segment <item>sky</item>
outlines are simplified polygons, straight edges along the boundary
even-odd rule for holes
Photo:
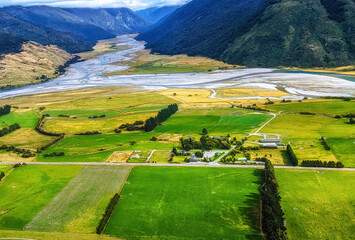
[[[99,7],[127,7],[136,10],[152,7],[158,6],[175,5],[183,4],[189,1],[187,0],[0,0],[0,6],[19,5],[27,6],[34,5],[45,5],[59,7],[90,7],[94,8]]]

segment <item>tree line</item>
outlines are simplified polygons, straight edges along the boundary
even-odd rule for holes
[[[274,168],[270,160],[266,159],[265,162],[265,171],[264,169],[265,177],[265,181],[263,185],[261,190],[262,210],[262,229],[266,239],[269,240],[284,240],[288,239],[287,236],[285,222],[284,213],[281,207],[281,198],[279,194],[279,186],[275,175]]]
[[[217,138],[219,139],[212,138],[208,136],[201,136],[200,141],[196,141],[194,138],[190,137],[185,139],[184,137],[180,138],[181,147],[186,151],[189,151],[193,149],[201,149],[205,150],[216,149],[230,149],[231,145],[229,139],[227,138]]]
[[[18,123],[14,123],[16,124],[13,124],[6,128],[6,127],[0,130],[0,137],[4,136],[18,129],[20,129],[20,125]]]
[[[10,113],[11,111],[11,106],[10,105],[6,105],[2,107],[0,107],[0,116],[2,116]]]
[[[1,147],[0,145],[0,150],[5,150],[9,152],[11,151],[15,153],[20,154],[21,157],[24,158],[28,158],[36,156],[36,154],[30,151],[30,150],[18,148],[14,146],[2,145]]]
[[[172,115],[178,111],[178,106],[176,103],[170,105],[166,108],[163,109],[159,111],[156,117],[152,117],[146,120],[144,126],[144,130],[147,132],[149,132],[155,129],[157,126],[165,121]]]
[[[0,181],[5,177],[5,173],[3,172],[1,172],[0,175]]]
[[[298,166],[298,159],[293,150],[290,144],[288,144],[287,147],[287,153],[288,157],[291,162],[293,166]]]
[[[306,161],[302,161],[301,166],[306,167],[317,167],[334,168],[344,168],[344,165],[340,162],[328,161],[330,162],[325,161],[315,160],[304,160]]]
[[[331,150],[331,149],[326,140],[322,135],[321,140],[321,142],[325,149],[326,150]]]
[[[96,230],[97,235],[98,234],[101,234],[104,230],[116,206],[117,205],[120,198],[119,194],[117,192],[110,201],[107,207],[106,208],[105,212]]]

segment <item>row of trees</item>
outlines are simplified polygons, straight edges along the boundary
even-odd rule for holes
[[[105,212],[96,230],[97,235],[98,234],[101,234],[105,228],[116,206],[117,205],[120,198],[119,194],[117,192],[112,199],[110,201],[107,207],[106,208]]]
[[[230,149],[231,146],[229,141],[228,138],[219,138],[217,139],[206,136],[202,136],[199,141],[197,141],[193,138],[180,138],[180,142],[182,147],[185,151],[189,151],[193,149],[201,149],[205,150],[216,149]]]
[[[176,104],[172,104],[168,106],[168,107],[161,110],[159,112],[156,117],[152,117],[146,120],[144,126],[144,130],[147,132],[149,132],[153,130],[160,124],[165,121],[172,115],[178,111],[178,105]]]
[[[292,165],[297,166],[298,166],[298,159],[293,150],[290,144],[288,144],[287,147],[287,153],[288,157],[292,164]]]
[[[5,177],[5,173],[3,172],[1,172],[0,175],[0,181]]]
[[[44,157],[52,157],[65,156],[65,153],[63,152],[51,152],[53,153],[45,154],[44,153]]]
[[[0,107],[0,116],[2,116],[10,113],[11,111],[11,106],[10,105],[6,105],[2,107]]]
[[[0,137],[4,136],[20,128],[20,125],[18,123],[14,123],[16,124],[10,125],[10,126],[6,128],[6,127],[0,130]]]
[[[284,240],[288,239],[286,231],[284,213],[281,207],[281,198],[279,194],[279,186],[275,175],[274,168],[270,160],[266,159],[265,162],[265,182],[261,189],[262,211],[262,226],[263,232],[267,240]]]
[[[9,152],[11,151],[15,153],[20,154],[21,157],[23,158],[27,158],[36,156],[36,154],[30,151],[30,150],[18,148],[13,146],[3,145],[1,147],[0,145],[0,150],[5,150]]]
[[[304,160],[306,161],[302,161],[301,166],[306,167],[317,167],[334,168],[344,168],[344,165],[340,162],[328,161],[330,162],[325,161],[315,160]]]
[[[326,150],[331,150],[331,149],[326,140],[322,135],[321,140],[321,142],[325,149]]]

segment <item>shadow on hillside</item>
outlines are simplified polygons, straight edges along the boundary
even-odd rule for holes
[[[247,199],[243,203],[247,206],[241,207],[238,209],[243,217],[244,222],[252,229],[253,233],[246,236],[246,239],[254,240],[263,239],[260,230],[260,194],[258,193],[254,193],[252,194],[246,195]],[[255,169],[253,173],[253,175],[257,177],[258,181],[252,182],[261,186],[263,182],[264,171],[261,169]]]

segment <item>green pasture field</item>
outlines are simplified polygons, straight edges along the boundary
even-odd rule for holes
[[[355,204],[354,206],[355,192],[352,190],[355,183],[355,174],[352,172],[330,171],[324,171],[322,174],[317,171],[299,170],[285,170],[277,169],[276,174],[280,187],[280,194],[282,198],[282,207],[286,215],[287,232],[290,240],[307,239],[317,239],[321,240],[330,239],[335,240],[352,239],[354,234]]]
[[[346,167],[355,167],[355,138],[344,139],[340,138],[328,138],[327,141],[332,150],[332,152],[336,155],[337,159],[343,163]]]
[[[114,194],[120,191],[130,171],[130,166],[86,166],[75,176],[63,190],[26,225],[25,229],[30,231],[63,232],[71,232],[94,233],[105,210],[110,200]]]
[[[171,156],[171,152],[169,151],[157,151],[155,152],[154,152],[151,159],[150,158],[150,162],[165,163],[169,163],[169,160]]]
[[[271,117],[264,114],[240,114],[239,110],[231,109],[188,109],[186,110],[180,111],[172,116],[160,126],[155,129],[155,132],[164,133],[170,133],[192,135],[202,134],[202,129],[206,127],[209,135],[227,135],[228,133],[233,134],[246,133],[257,127]]]
[[[319,114],[341,115],[350,113],[354,113],[355,105],[355,101],[332,100],[334,101],[305,102],[299,103],[300,102],[290,103],[283,103],[271,105],[266,106],[268,109],[276,111],[295,112],[309,112]]]
[[[27,111],[29,112],[21,113],[13,113],[15,112],[6,115],[0,116],[0,126],[3,127],[7,127],[12,124],[17,123],[22,127],[20,128],[35,128],[39,121],[40,117],[36,112],[32,111]]]
[[[323,127],[335,121],[335,119],[327,117],[319,116],[313,116],[293,114],[283,114],[278,116],[266,126],[262,129],[261,133],[270,133],[281,134],[283,138],[321,138],[321,135],[318,131]]]
[[[115,134],[99,135],[75,136],[67,137],[46,150],[42,154],[37,157],[36,161],[47,162],[105,162],[113,152],[116,151],[138,150],[145,151],[156,149],[163,150],[170,150],[178,145],[178,143],[164,142],[155,142],[149,140],[157,134],[143,132],[139,133]],[[51,153],[54,152],[63,152],[67,155],[60,157],[49,157],[45,158],[43,155],[47,153]],[[136,141],[137,143],[131,146],[131,141]]]
[[[75,110],[58,110],[44,111],[43,114],[48,114],[53,117],[55,116],[62,115],[68,115],[71,117],[86,118],[95,116],[106,115],[106,117],[110,117],[118,114],[120,112],[116,111],[109,111],[91,110],[83,110],[77,109]]]
[[[200,168],[134,167],[121,193],[121,198],[105,230],[105,234],[114,235],[126,239],[247,239],[261,239],[259,228],[259,195],[258,188],[259,178],[262,174],[262,170],[244,169]]]
[[[12,168],[14,166],[10,165],[0,165],[0,172],[5,172]]]
[[[73,177],[79,172],[82,167],[74,166],[22,166],[24,167],[17,168],[10,174],[0,186],[0,228],[5,229],[22,230],[23,228],[40,210],[52,200]]]

